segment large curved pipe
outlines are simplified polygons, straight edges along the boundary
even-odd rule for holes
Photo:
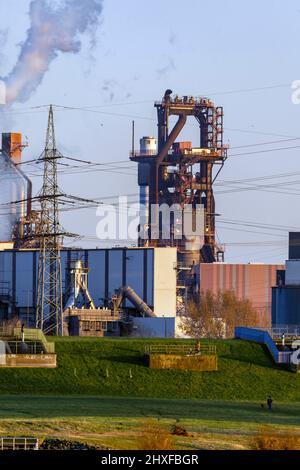
[[[156,163],[158,167],[163,161],[167,155],[170,149],[178,136],[186,123],[187,119],[187,115],[185,114],[180,114],[180,115],[175,125],[167,139],[161,150],[160,150],[156,159]]]
[[[158,154],[153,165],[150,170],[150,178],[152,179],[152,183],[151,187],[153,188],[150,195],[150,206],[155,203],[156,207],[154,217],[155,215],[155,220],[151,220],[151,210],[149,214],[150,225],[154,227],[158,225],[158,213],[157,209],[159,202],[159,167],[166,157],[170,149],[186,123],[187,119],[187,114],[180,114],[178,119],[176,123],[166,141],[161,149]],[[152,229],[151,231],[151,239],[152,237]],[[157,243],[157,240],[154,241]]]
[[[118,305],[120,305],[122,301],[125,297],[136,307],[139,312],[143,314],[147,317],[152,317],[152,318],[156,317],[155,313],[152,310],[131,287],[127,286],[122,286],[118,291],[119,298],[118,301]]]

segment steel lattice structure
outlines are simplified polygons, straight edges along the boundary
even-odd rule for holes
[[[59,216],[58,197],[61,196],[58,186],[57,179],[57,160],[63,157],[57,150],[56,147],[53,112],[52,106],[50,106],[46,139],[45,148],[39,160],[43,162],[44,166],[43,175],[43,185],[39,196],[41,207],[41,224],[39,237],[40,243],[38,269],[37,308],[36,313],[36,327],[41,329],[47,334],[58,335],[62,335],[63,310],[62,303],[61,264],[60,253],[61,237],[63,235],[59,221]]]
[[[174,246],[178,248],[179,253],[187,254],[191,251],[191,258],[197,264],[201,262],[215,262],[222,253],[216,242],[215,235],[215,203],[213,191],[213,184],[223,166],[227,156],[227,146],[223,144],[223,107],[217,107],[210,99],[202,97],[196,98],[188,96],[180,97],[171,97],[172,91],[168,89],[161,101],[155,103],[158,127],[157,150],[153,152],[131,152],[130,159],[138,163],[138,177],[139,185],[148,188],[149,197],[146,203],[147,219],[147,239],[139,239],[139,246]],[[187,243],[183,236],[179,241],[174,237],[175,225],[172,221],[171,236],[167,239],[162,238],[162,228],[163,222],[159,220],[158,208],[153,213],[152,208],[166,203],[170,208],[174,203],[182,206],[191,205],[194,211],[197,204],[204,206],[204,243],[200,252],[190,247],[191,243]],[[194,148],[191,142],[175,142],[187,123],[187,117],[195,118],[199,125],[200,135],[200,146]],[[178,118],[174,126],[170,131],[170,117]],[[219,166],[217,173],[213,177],[213,168]]]

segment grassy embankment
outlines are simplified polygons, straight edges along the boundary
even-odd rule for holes
[[[58,357],[58,367],[54,369],[0,369],[0,394],[12,394],[89,395],[170,398],[225,400],[263,400],[270,392],[277,401],[300,401],[300,376],[276,367],[269,356],[260,345],[236,340],[214,341],[217,346],[219,368],[217,372],[200,372],[173,370],[151,370],[147,366],[144,354],[144,346],[153,340],[103,339],[64,338],[55,340]],[[177,340],[165,340],[172,343]]]
[[[176,423],[187,430],[188,436],[176,436],[174,442],[175,448],[196,449],[206,448],[229,449],[250,448],[253,436],[263,426],[296,434],[300,434],[300,376],[276,367],[268,355],[260,345],[234,340],[216,341],[219,360],[219,371],[206,373],[174,370],[150,370],[145,363],[144,346],[151,340],[55,338],[58,366],[55,370],[39,369],[0,369],[0,435],[31,435],[78,440],[88,443],[122,449],[136,448],[142,432],[153,424],[168,430]],[[274,399],[274,411],[270,413],[259,406],[270,393]]]

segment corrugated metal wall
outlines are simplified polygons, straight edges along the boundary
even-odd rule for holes
[[[102,306],[104,299],[110,298],[114,291],[123,285],[130,285],[144,301],[153,307],[154,257],[153,249],[125,248],[118,249],[67,250],[61,252],[63,291],[66,285],[66,268],[71,257],[78,257],[84,261],[90,269],[88,279],[89,289],[97,306]],[[9,291],[18,308],[35,308],[37,281],[38,251],[2,251],[0,255],[0,294]]]
[[[284,269],[285,265],[249,264],[236,264],[215,263],[211,264],[200,264],[200,289],[205,291],[209,290],[215,293],[226,290],[233,290],[239,298],[247,298],[252,302],[253,306],[257,309],[261,323],[271,325],[271,288],[276,285],[276,271],[279,269]]]
[[[275,328],[276,326],[289,325],[300,325],[300,286],[284,286],[282,287],[277,287],[272,289],[273,298],[272,299],[272,324]]]

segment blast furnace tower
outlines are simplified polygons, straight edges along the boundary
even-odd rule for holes
[[[202,97],[196,98],[190,96],[172,97],[172,90],[166,90],[162,101],[156,102],[158,134],[157,140],[153,137],[143,137],[140,141],[140,150],[131,152],[130,159],[138,163],[138,183],[140,187],[140,201],[144,208],[141,213],[140,222],[140,231],[139,246],[174,246],[178,248],[178,259],[185,266],[197,265],[201,262],[208,263],[223,259],[223,250],[216,244],[215,229],[215,202],[213,192],[213,184],[220,172],[227,157],[227,147],[223,143],[223,108],[216,106],[210,99]],[[176,220],[171,217],[170,222],[171,226],[169,239],[162,237],[164,220],[158,208],[164,204],[170,206],[179,205],[182,209],[187,206],[192,208],[192,214],[201,204],[203,208],[204,226],[203,233],[193,240],[182,238],[176,238]],[[193,117],[198,122],[200,133],[199,146],[193,147],[191,142],[184,142],[176,141],[187,123],[189,117]],[[174,127],[170,130],[170,119],[173,115],[177,120]],[[218,171],[213,171],[216,166]]]

